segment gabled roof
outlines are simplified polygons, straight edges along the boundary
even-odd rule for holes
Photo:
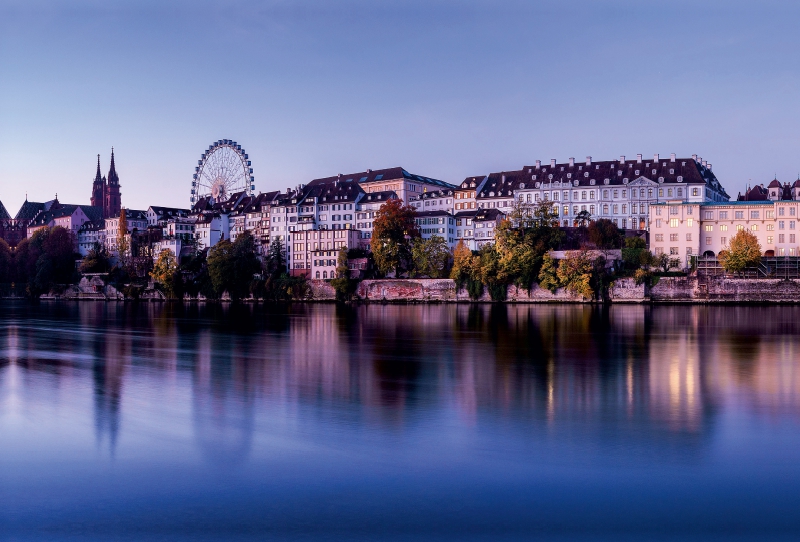
[[[398,197],[397,193],[391,189],[390,191],[370,192],[366,193],[364,197],[362,198],[361,203],[371,203],[382,202],[391,199],[397,199]]]
[[[27,201],[27,199],[22,205],[15,217],[16,220],[31,220],[41,211],[45,210],[45,203]]]
[[[1,201],[0,204],[0,219],[6,220],[11,219],[10,215],[2,203]]]

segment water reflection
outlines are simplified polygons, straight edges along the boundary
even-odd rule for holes
[[[75,304],[7,305],[1,320],[0,378],[8,379],[11,365],[21,368],[19,383],[4,386],[4,394],[55,393],[69,380],[91,378],[96,442],[112,455],[125,426],[126,415],[138,406],[125,400],[133,382],[139,388],[154,380],[170,389],[190,387],[193,433],[197,448],[208,461],[228,464],[245,461],[251,452],[259,413],[264,404],[280,405],[287,413],[301,408],[332,423],[361,423],[391,429],[405,427],[438,412],[453,411],[464,427],[476,427],[484,419],[523,423],[551,434],[589,427],[600,428],[609,439],[678,442],[680,446],[701,447],[725,408],[747,409],[759,417],[800,414],[800,371],[797,364],[800,307],[615,306],[610,308],[571,306],[466,305],[336,307],[328,304],[290,307],[81,303]],[[145,393],[146,400],[162,399]]]

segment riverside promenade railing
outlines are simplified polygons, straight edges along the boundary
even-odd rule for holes
[[[704,256],[699,256],[694,259],[694,267],[696,268],[698,277],[725,276],[740,278],[763,279],[767,278],[792,279],[800,279],[800,257],[794,256],[762,257],[761,263],[757,267],[748,268],[739,274],[726,273],[716,257]]]

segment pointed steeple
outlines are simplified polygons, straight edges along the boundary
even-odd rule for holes
[[[108,175],[108,184],[113,186],[119,184],[119,179],[115,167],[114,151],[112,146],[111,160],[110,165],[110,169]]]
[[[100,156],[98,153],[97,158],[97,165],[96,176],[94,180],[96,182],[101,182],[102,180],[102,176],[100,166]]]

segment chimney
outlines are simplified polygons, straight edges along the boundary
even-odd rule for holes
[[[366,171],[369,175],[370,173],[371,175],[372,171],[371,169],[367,169]]]
[[[556,159],[551,159],[551,163],[550,164],[552,168],[556,167]]]
[[[504,183],[505,183],[506,177],[504,173],[501,177],[501,182]]]
[[[642,163],[642,154],[637,154],[637,163]]]
[[[658,153],[654,154],[654,162],[658,162],[660,157]]]
[[[535,167],[537,170],[541,168],[541,160],[536,160],[535,163]]]
[[[574,157],[570,157],[569,160],[569,166],[573,168],[575,160]]]
[[[707,163],[705,160],[701,160],[701,164],[705,167],[706,167]]]
[[[699,161],[697,160],[698,158],[697,154],[692,154],[692,158],[695,162]]]
[[[586,165],[589,166],[590,166],[592,162],[592,158],[591,156],[587,156],[586,159]]]
[[[709,170],[710,171],[712,170],[712,166],[711,163],[707,163],[707,167]]]
[[[670,157],[670,161],[674,163],[676,160],[676,155],[675,153],[671,153]]]
[[[625,160],[625,155],[621,155],[620,158],[620,164],[624,164]]]

